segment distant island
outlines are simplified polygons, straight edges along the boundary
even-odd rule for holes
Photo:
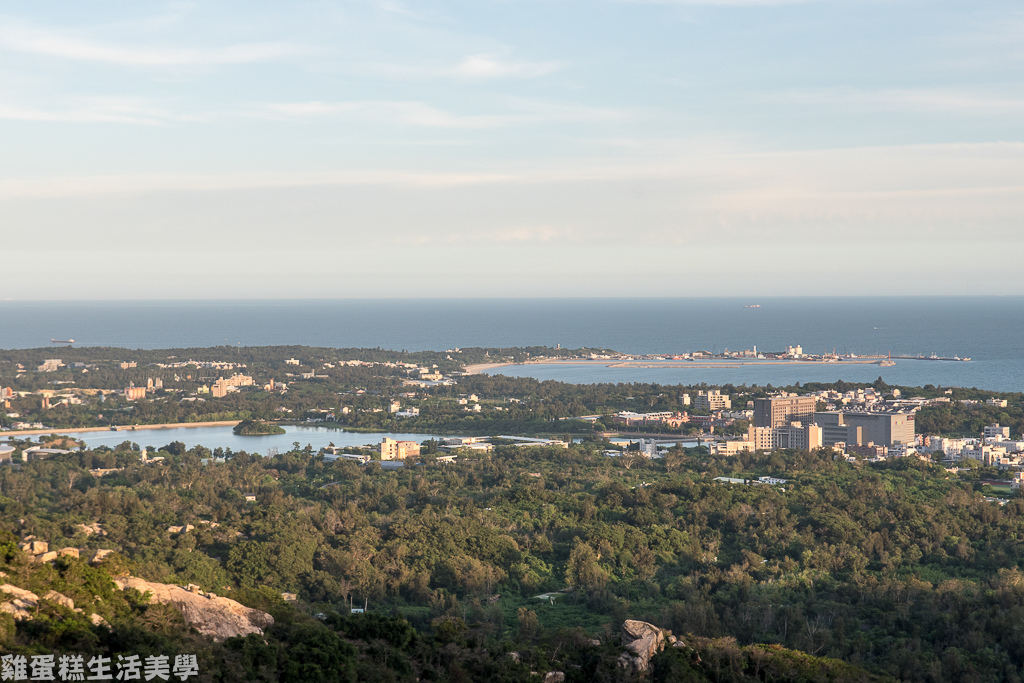
[[[244,420],[236,425],[232,431],[237,435],[266,435],[283,434],[287,432],[279,425],[257,420]]]

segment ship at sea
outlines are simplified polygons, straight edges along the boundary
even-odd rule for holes
[[[752,309],[761,308],[760,304],[753,304],[752,305],[748,305],[742,306],[745,308]]]
[[[51,343],[56,344],[72,344],[76,341],[74,339],[62,340],[58,340],[51,338]]]

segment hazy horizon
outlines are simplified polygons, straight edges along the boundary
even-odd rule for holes
[[[440,301],[583,301],[618,300],[626,301],[673,300],[724,300],[753,305],[768,301],[785,301],[799,299],[834,299],[838,300],[865,299],[1003,299],[1024,298],[1024,294],[1012,293],[966,293],[948,294],[936,293],[904,294],[812,294],[776,294],[763,296],[730,294],[710,295],[632,295],[613,296],[609,295],[575,296],[558,295],[544,296],[437,296],[433,295],[411,296],[297,297],[247,297],[227,298],[223,297],[97,298],[4,298],[0,303],[59,304],[98,303],[166,304],[170,303],[201,304],[289,303],[383,301],[393,302]]]
[[[793,0],[596,0],[408,3],[401,0],[345,0],[335,3],[100,3],[90,0],[54,10],[42,3],[8,2],[0,16],[0,238],[4,246],[0,299],[84,299],[588,296],[791,295],[835,291],[857,294],[1024,294],[1024,271],[981,264],[1024,249],[1023,11],[1016,2]]]

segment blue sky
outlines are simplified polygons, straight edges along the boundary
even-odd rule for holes
[[[398,296],[641,296],[1024,292],[1024,271],[1014,266],[1024,243],[1024,10],[1018,1],[537,0],[149,3],[6,1],[0,15],[0,298],[212,298]]]

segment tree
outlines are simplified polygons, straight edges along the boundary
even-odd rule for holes
[[[587,543],[577,540],[576,544],[570,554],[565,575],[566,582],[570,587],[590,591],[597,590],[604,587],[608,578],[607,573],[598,565],[598,558],[592,547]]]
[[[525,640],[531,640],[540,634],[540,623],[535,611],[527,609],[526,607],[520,607],[517,611],[517,615],[519,632],[519,636]]]

